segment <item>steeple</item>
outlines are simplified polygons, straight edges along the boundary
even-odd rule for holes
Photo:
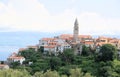
[[[78,41],[79,29],[79,25],[77,19],[77,17],[74,24],[73,37],[73,41],[76,42]]]
[[[75,20],[74,27],[76,26],[77,28],[79,24],[78,23],[77,17]]]

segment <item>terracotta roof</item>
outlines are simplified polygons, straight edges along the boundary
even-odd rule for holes
[[[55,38],[42,38],[42,40],[47,41],[51,40],[55,40]]]
[[[23,51],[27,49],[26,48],[20,48],[19,51]]]
[[[52,45],[57,45],[57,42],[50,42],[47,44]]]
[[[112,38],[103,36],[99,36],[98,39],[103,39],[112,40],[117,38]]]
[[[74,37],[72,36],[74,35],[68,34],[63,34],[59,36],[61,37],[60,38],[64,40],[67,40],[65,39],[69,40]]]
[[[80,35],[77,37],[82,38],[92,38],[92,36],[90,35]]]
[[[113,43],[118,43],[118,40],[111,40],[108,42]]]
[[[18,60],[23,59],[25,58],[21,56],[10,56],[9,59],[20,59]]]
[[[96,46],[99,46],[97,45],[101,46],[105,44],[106,44],[108,43],[101,42],[100,43],[96,43]]]

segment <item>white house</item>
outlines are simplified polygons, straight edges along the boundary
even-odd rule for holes
[[[23,61],[25,61],[25,58],[21,56],[17,56],[16,53],[13,53],[10,57],[9,56],[7,60],[9,64],[10,63],[13,62],[17,62],[17,61],[21,63],[19,64],[23,64]]]
[[[49,45],[51,46],[44,46],[44,53],[46,54],[47,53],[51,54],[52,53],[56,53],[57,51],[56,50],[57,46],[53,45]]]
[[[18,56],[12,56],[8,58],[8,62],[10,63],[11,62],[17,62],[17,61],[21,63],[19,64],[23,64],[23,61],[25,61],[25,58],[21,56],[16,57]]]
[[[55,38],[43,38],[39,40],[39,47],[42,46],[47,46],[49,42],[53,42]]]
[[[51,53],[55,53],[56,54],[58,52],[62,52],[66,49],[71,48],[70,44],[67,43],[64,39],[58,38],[41,38],[43,39],[39,40],[39,47],[43,46],[44,48],[44,53],[48,53],[47,52]]]

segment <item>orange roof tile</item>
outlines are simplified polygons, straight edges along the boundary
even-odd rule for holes
[[[90,44],[88,45],[93,44],[95,43],[91,41],[85,41],[84,44]]]
[[[21,48],[20,47],[19,52],[22,51],[26,50],[26,48]]]
[[[51,40],[55,40],[55,38],[42,38],[42,40],[47,41]]]
[[[60,35],[60,38],[65,40],[66,39],[73,38],[73,35],[69,34],[64,34]]]
[[[82,38],[92,38],[92,36],[90,35],[80,35],[77,37]]]
[[[9,59],[23,59],[25,57],[19,56],[10,56]]]
[[[57,42],[50,42],[47,44],[52,45],[57,45]]]
[[[100,43],[96,43],[96,46],[99,46],[97,45],[101,46],[105,44],[106,44],[108,43],[101,42]]]

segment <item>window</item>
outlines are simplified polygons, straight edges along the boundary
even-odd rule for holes
[[[41,44],[44,45],[44,43]]]

